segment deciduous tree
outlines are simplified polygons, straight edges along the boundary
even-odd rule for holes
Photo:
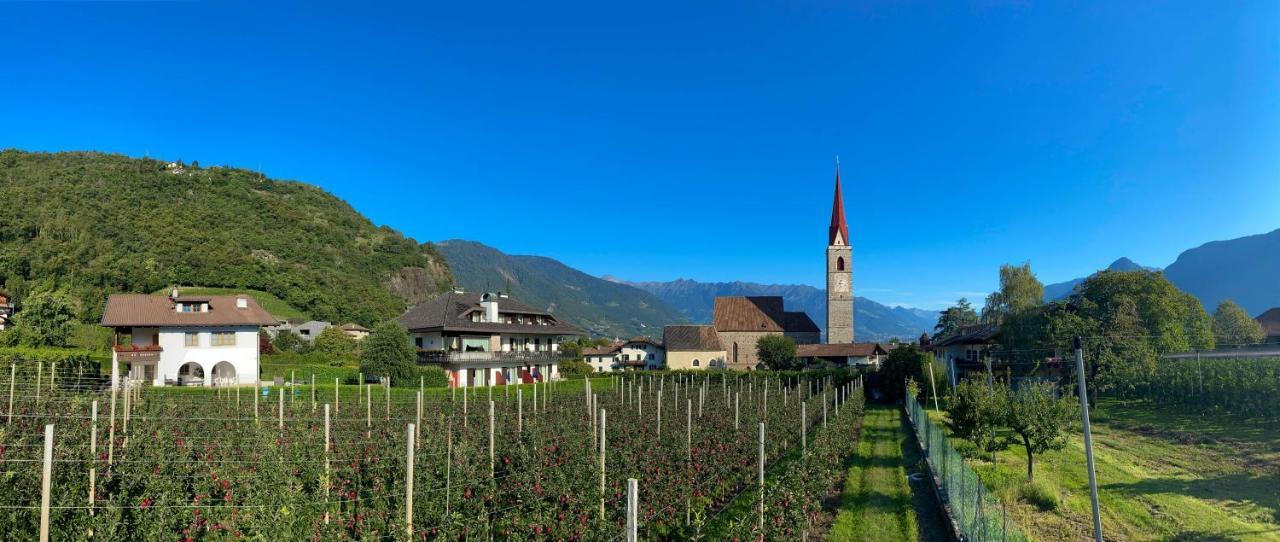
[[[967,299],[962,297],[958,300],[956,305],[948,308],[940,312],[939,320],[935,326],[935,338],[954,332],[962,328],[980,323],[979,317]]]
[[[1228,299],[1221,302],[1214,313],[1212,326],[1214,335],[1218,344],[1222,346],[1251,344],[1260,342],[1265,339],[1265,333],[1260,323],[1252,318],[1237,304],[1232,300]]]
[[[800,364],[796,357],[796,344],[792,338],[781,335],[767,335],[758,339],[756,346],[758,358],[763,365],[773,370],[785,370],[799,368]]]
[[[999,268],[999,289],[988,296],[982,315],[982,320],[989,323],[998,324],[1011,315],[1023,312],[1043,304],[1044,294],[1043,284],[1035,277],[1028,262],[1020,266],[1005,264]]]
[[[378,325],[362,341],[359,358],[361,371],[365,374],[382,377],[392,377],[392,385],[417,385],[416,381],[412,382],[415,371],[416,353],[410,342],[407,330],[391,320]]]
[[[1026,451],[1028,481],[1034,480],[1034,456],[1046,451],[1062,449],[1066,445],[1067,436],[1073,425],[1077,407],[1074,398],[1066,395],[1057,398],[1053,386],[1046,382],[1029,382],[1021,386],[1017,391],[1010,394],[1008,402],[1006,425],[1021,441]]]

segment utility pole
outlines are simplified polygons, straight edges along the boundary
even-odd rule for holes
[[[1075,356],[1080,403],[1089,482],[1090,488],[1095,542],[1103,542],[1095,467],[1094,461],[1088,403],[1082,351],[1080,337],[1076,336],[1073,341]]]

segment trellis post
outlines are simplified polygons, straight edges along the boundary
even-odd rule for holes
[[[802,402],[801,405],[800,430],[800,435],[802,446],[802,453],[807,451],[807,435],[806,431],[807,403]]]
[[[517,402],[518,406],[517,413],[517,424],[518,434],[523,434],[523,410],[522,389],[518,387],[517,392]]]
[[[365,384],[366,388],[364,393],[366,401],[366,439],[371,438],[371,398],[372,392],[370,384]]]
[[[638,496],[638,481],[632,477],[627,480],[627,500],[626,523],[626,533],[625,531],[626,542],[638,542],[637,532],[638,528],[637,522]]]
[[[11,363],[11,373],[9,394],[7,416],[7,423],[11,424],[12,422],[16,375],[16,363]]]
[[[657,405],[656,409],[657,415],[656,434],[659,439],[661,438],[662,418],[662,398],[663,392],[660,388],[657,392]]]
[[[739,430],[740,426],[739,421],[739,398],[740,392],[734,391],[734,425],[735,431]]]
[[[494,403],[491,399],[489,402],[489,413],[488,417],[489,423],[489,452],[490,474],[491,480],[495,474],[495,461],[494,416]]]
[[[600,409],[600,437],[599,441],[600,477],[600,494],[599,507],[601,520],[605,520],[605,503],[606,481],[606,439],[607,413],[605,409]]]
[[[760,422],[758,428],[758,481],[760,488],[759,521],[759,529],[762,534],[764,531],[765,485],[765,479],[764,475],[765,469],[765,422]]]
[[[413,536],[413,512],[414,480],[414,460],[415,438],[416,424],[409,424],[406,433],[406,534],[411,540]]]
[[[278,396],[278,429],[283,432],[284,424],[284,395],[282,389],[281,392]]]
[[[48,542],[50,533],[49,521],[50,517],[51,487],[53,445],[54,433],[54,424],[46,424],[44,432],[45,436],[44,440],[40,520],[40,542]]]
[[[339,400],[339,378],[335,376],[334,381],[334,393],[333,412],[336,414],[339,410],[340,401]]]
[[[89,489],[88,501],[89,499],[89,512],[92,517],[95,513],[94,508],[95,505],[96,475],[97,448],[96,443],[98,431],[98,400],[92,401],[90,452]]]
[[[324,407],[324,459],[325,468],[324,475],[324,489],[325,509],[324,520],[327,525],[330,521],[329,508],[330,476],[331,425],[330,412],[330,405],[326,404]]]

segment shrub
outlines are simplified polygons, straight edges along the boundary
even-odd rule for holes
[[[428,388],[439,387],[447,387],[449,384],[449,378],[448,374],[443,368],[435,366],[426,366],[417,368],[418,376],[423,379],[422,383]]]
[[[757,354],[760,361],[766,368],[776,370],[796,369],[800,367],[796,358],[796,344],[792,338],[781,335],[767,335],[758,339],[756,344]]]
[[[568,360],[559,362],[559,374],[565,377],[580,377],[592,374],[593,371],[590,365],[581,360]]]
[[[1027,481],[1022,484],[1019,488],[1019,497],[1024,501],[1036,507],[1042,511],[1052,511],[1057,509],[1060,503],[1059,493],[1056,487],[1051,483],[1042,479],[1041,480]]]

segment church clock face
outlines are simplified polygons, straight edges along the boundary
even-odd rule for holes
[[[848,280],[846,276],[840,275],[835,278],[834,290],[838,292],[848,292]]]

